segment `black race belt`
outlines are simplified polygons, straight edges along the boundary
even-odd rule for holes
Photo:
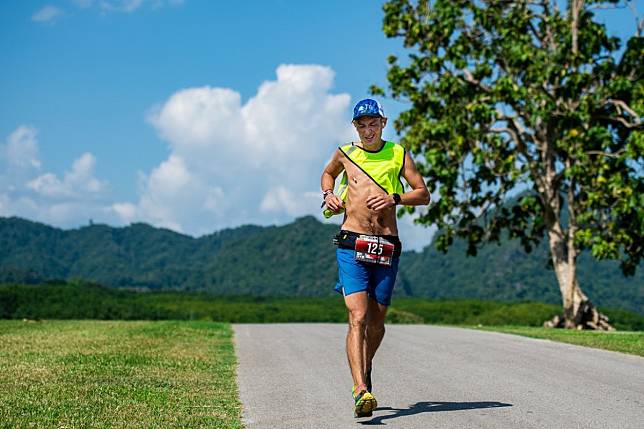
[[[402,245],[398,236],[388,235],[375,235],[358,233],[346,230],[341,230],[334,238],[334,243],[340,248],[356,250],[356,240],[363,236],[379,237],[394,245],[393,256],[395,258],[400,256],[402,249]]]

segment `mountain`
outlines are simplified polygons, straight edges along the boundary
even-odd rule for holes
[[[334,248],[331,241],[338,228],[334,225],[323,224],[308,215],[284,226],[245,226],[220,231],[197,238],[141,223],[119,228],[95,224],[68,231],[16,217],[0,218],[0,283],[38,283],[54,279],[83,279],[114,287],[203,291],[217,295],[291,296],[330,296],[337,277]],[[560,296],[553,271],[547,268],[548,254],[545,242],[528,255],[516,241],[508,241],[483,247],[476,258],[465,257],[465,243],[456,241],[446,255],[429,246],[421,252],[403,252],[396,288],[396,295],[436,298],[476,298],[508,301],[533,300],[559,304]],[[579,261],[579,279],[583,289],[596,305],[632,310],[644,315],[644,275],[640,269],[634,277],[625,278],[614,261],[599,262],[584,254]]]

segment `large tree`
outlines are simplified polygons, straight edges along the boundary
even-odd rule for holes
[[[468,254],[475,255],[478,247],[488,241],[499,241],[503,236],[520,240],[528,253],[541,239],[548,239],[551,260],[562,297],[564,311],[561,325],[577,328],[612,329],[605,318],[592,304],[577,282],[576,263],[578,255],[587,248],[598,259],[619,259],[625,275],[634,274],[644,250],[644,144],[643,129],[644,98],[642,21],[636,22],[637,31],[626,42],[611,36],[595,16],[598,8],[630,6],[617,1],[551,0],[439,0],[429,1],[389,0],[384,6],[384,33],[389,37],[403,37],[408,58],[389,57],[388,90],[373,86],[372,92],[409,103],[409,109],[401,113],[394,123],[403,143],[418,155],[418,166],[432,192],[441,196],[426,212],[418,213],[420,223],[437,225],[441,232],[435,243],[445,252],[456,236],[468,240]]]

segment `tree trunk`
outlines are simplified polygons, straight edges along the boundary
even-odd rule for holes
[[[588,329],[609,331],[614,329],[608,322],[608,317],[598,311],[581,289],[576,276],[576,256],[572,242],[567,242],[573,238],[564,234],[559,224],[557,223],[550,228],[548,235],[550,250],[556,276],[562,296],[563,304],[563,316],[557,315],[551,320],[544,322],[544,327],[562,327],[570,329]]]

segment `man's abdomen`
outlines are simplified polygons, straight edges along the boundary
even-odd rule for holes
[[[366,201],[363,208],[357,208],[347,203],[346,216],[344,223],[343,221],[342,229],[362,233],[378,235],[398,235],[395,212],[395,207],[389,208],[380,211],[376,211],[366,208]]]

